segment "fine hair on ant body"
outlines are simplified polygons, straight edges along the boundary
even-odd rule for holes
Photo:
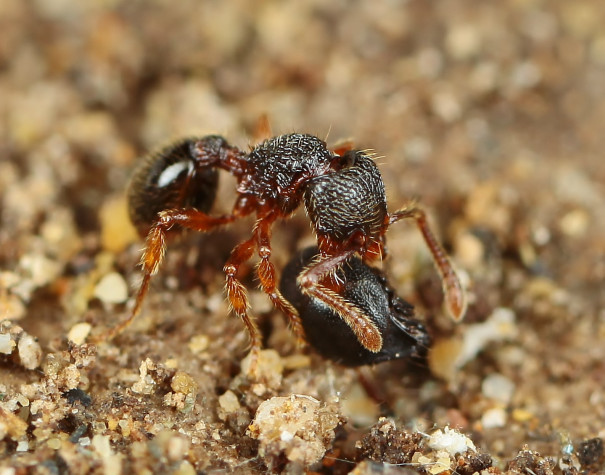
[[[430,229],[424,211],[415,205],[388,213],[383,179],[370,154],[346,145],[330,151],[324,141],[310,134],[290,133],[266,139],[247,152],[231,145],[222,136],[212,135],[199,138],[185,138],[147,157],[135,170],[128,193],[131,218],[141,234],[147,235],[141,262],[144,275],[130,316],[105,335],[109,340],[125,329],[139,312],[152,276],[156,274],[165,254],[167,237],[171,230],[189,229],[200,232],[207,232],[252,214],[256,216],[251,236],[235,247],[223,268],[226,278],[226,294],[233,312],[242,320],[250,336],[252,368],[261,348],[261,332],[250,313],[246,289],[238,278],[238,269],[256,253],[260,260],[256,271],[263,291],[277,308],[285,314],[298,341],[305,342],[305,334],[299,312],[279,291],[275,267],[272,262],[271,233],[274,222],[289,217],[303,203],[317,242],[318,254],[299,274],[296,281],[302,293],[327,305],[350,327],[361,345],[370,352],[379,353],[383,347],[383,335],[366,312],[343,295],[343,283],[336,271],[356,254],[365,264],[381,259],[385,251],[385,234],[389,226],[400,220],[410,218],[415,221],[430,251],[442,281],[446,305],[451,316],[457,320],[465,313],[465,294],[446,253]],[[229,172],[237,180],[237,197],[231,213],[213,217],[208,214],[216,196],[218,168]]]

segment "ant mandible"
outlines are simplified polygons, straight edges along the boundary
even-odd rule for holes
[[[156,274],[165,254],[167,234],[174,228],[206,232],[254,213],[256,217],[251,236],[234,248],[223,269],[226,276],[226,293],[232,310],[244,323],[250,336],[252,360],[256,360],[261,347],[261,332],[250,314],[247,293],[237,276],[239,268],[257,252],[260,259],[257,269],[260,286],[276,307],[286,315],[299,341],[306,341],[298,310],[278,291],[275,266],[271,261],[271,229],[276,220],[289,217],[303,203],[317,241],[318,255],[298,276],[297,282],[304,294],[321,301],[334,310],[352,330],[363,347],[372,352],[379,352],[384,345],[381,332],[363,310],[343,296],[343,287],[335,272],[352,256],[357,255],[365,262],[375,261],[384,255],[385,234],[389,226],[402,219],[411,218],[416,222],[430,251],[442,281],[447,309],[453,318],[461,319],[465,311],[465,294],[447,255],[430,229],[424,210],[414,205],[388,214],[384,185],[380,173],[370,154],[346,145],[331,151],[321,139],[308,134],[292,133],[267,139],[247,152],[230,145],[223,137],[215,135],[184,139],[150,156],[135,170],[129,191],[130,217],[143,235],[148,229],[145,247],[141,260],[143,277],[131,315],[105,335],[109,340],[124,330],[139,312],[152,276]],[[237,198],[230,214],[215,217],[207,214],[214,201],[217,185],[217,168],[230,172],[237,179]]]

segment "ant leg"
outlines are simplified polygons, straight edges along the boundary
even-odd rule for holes
[[[268,115],[264,113],[259,116],[255,123],[252,135],[253,143],[258,144],[272,137],[272,131],[271,126]]]
[[[230,256],[223,269],[226,276],[226,291],[229,302],[233,311],[243,322],[250,336],[251,358],[250,371],[254,374],[261,347],[261,333],[254,319],[248,314],[249,304],[247,294],[245,288],[236,276],[241,265],[252,257],[256,243],[256,235],[234,247]]]
[[[159,212],[158,219],[151,228],[147,236],[144,250],[140,262],[143,269],[143,279],[138,291],[134,307],[128,318],[121,322],[99,338],[98,341],[107,341],[113,339],[128,327],[138,314],[145,296],[148,290],[151,277],[157,272],[165,254],[167,232],[175,225],[201,232],[207,231],[219,226],[230,223],[239,217],[235,214],[216,217],[211,216],[193,209],[176,209]]]
[[[258,220],[255,227],[255,233],[258,245],[258,252],[261,259],[257,268],[257,274],[259,278],[262,290],[268,295],[275,307],[287,316],[292,330],[296,336],[298,344],[302,346],[306,342],[303,326],[298,312],[287,299],[286,300],[276,286],[277,282],[275,268],[270,259],[272,251],[270,242],[271,234],[271,227],[277,216],[274,214],[271,214]]]
[[[348,152],[354,149],[354,142],[351,140],[343,140],[345,141],[341,141],[334,145],[332,149],[332,151],[335,155],[342,156],[347,152]]]
[[[445,251],[433,233],[428,223],[425,211],[417,206],[413,206],[396,211],[389,216],[389,224],[392,224],[402,219],[410,218],[414,219],[432,255],[436,267],[440,275],[443,287],[447,309],[453,319],[456,321],[462,320],[466,310],[466,297],[465,292],[455,271]]]
[[[296,280],[303,293],[321,300],[336,312],[347,323],[363,346],[370,351],[377,352],[381,350],[383,344],[383,340],[379,330],[364,312],[355,305],[342,297],[337,291],[322,283],[323,278],[332,273],[356,251],[350,250],[337,255],[319,259],[303,270]]]

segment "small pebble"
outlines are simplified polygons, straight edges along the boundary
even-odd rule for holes
[[[471,439],[456,430],[445,427],[443,430],[439,429],[431,434],[428,441],[428,446],[435,451],[439,451],[443,450],[447,452],[452,456],[464,453],[470,450],[476,453],[476,448]]]
[[[268,349],[264,350],[261,350],[258,356],[256,367],[256,379],[263,380],[268,387],[278,387],[281,383],[284,365],[278,352],[272,349]],[[250,374],[251,355],[249,353],[242,361],[242,365],[241,366],[243,374]]]
[[[156,383],[153,378],[149,373],[149,371],[156,369],[156,365],[150,358],[146,358],[145,360],[141,362],[139,369],[139,379],[133,384],[132,389],[135,393],[144,394],[151,394],[154,390]]]
[[[19,441],[17,445],[16,451],[19,452],[25,452],[29,450],[29,442],[27,441]]]
[[[457,24],[447,32],[446,41],[446,47],[449,54],[456,60],[463,60],[468,59],[477,54],[482,46],[483,42],[478,28],[472,24],[468,23],[463,23],[461,24]]]
[[[482,415],[481,420],[482,425],[484,429],[497,428],[506,426],[507,417],[506,412],[503,408],[498,407],[489,409]]]
[[[173,433],[173,436],[169,440],[167,446],[167,455],[169,460],[173,461],[177,461],[181,460],[185,457],[189,450],[190,445],[190,441],[186,439],[184,435],[177,433]]]
[[[443,473],[449,473],[452,465],[450,458],[445,454],[438,457],[432,464],[428,469],[429,473],[436,475]]]
[[[463,347],[463,341],[459,338],[454,337],[450,338],[445,338],[437,339],[429,349],[428,361],[431,372],[435,375],[448,381],[454,378],[458,368],[457,361]]]
[[[526,422],[532,420],[535,416],[533,413],[527,410],[523,409],[514,409],[512,412],[512,419],[517,422]]]
[[[112,272],[105,275],[96,285],[94,291],[94,296],[107,304],[116,304],[125,302],[128,297],[128,287],[123,277],[118,272]]]
[[[341,405],[343,414],[350,419],[352,423],[360,427],[372,425],[376,421],[380,414],[380,408],[376,401],[370,397],[360,384],[353,384],[349,390],[343,395]]]
[[[192,393],[197,391],[197,385],[194,379],[188,374],[182,371],[177,371],[173,377],[171,381],[171,387],[174,392],[186,394]]]
[[[480,239],[471,233],[462,233],[457,238],[455,242],[455,251],[456,259],[464,269],[474,269],[478,267],[483,260],[484,252],[484,246]]]
[[[195,354],[199,354],[207,349],[209,345],[209,339],[207,335],[200,334],[202,335],[194,335],[190,340],[188,346],[191,352]]]
[[[257,411],[253,422],[248,429],[248,435],[259,441],[259,455],[263,457],[267,456],[274,457],[282,451],[288,460],[305,465],[313,464],[322,458],[335,435],[334,430],[339,422],[339,415],[326,411],[322,411],[322,404],[317,400],[307,395],[291,395],[287,397],[274,397],[261,403]]]
[[[12,339],[10,334],[6,333],[1,333],[0,336],[0,353],[7,354],[11,354],[16,346],[16,342]]]
[[[236,411],[241,407],[238,399],[236,395],[230,390],[228,390],[218,398],[218,402],[221,408],[224,412],[228,414],[232,413]]]
[[[559,229],[566,235],[570,237],[580,237],[585,234],[589,224],[589,217],[587,212],[582,209],[576,209],[565,214],[559,221]]]
[[[185,460],[184,460],[173,473],[175,474],[173,475],[194,475],[197,473],[196,471],[189,461]]]
[[[110,198],[104,202],[100,210],[99,215],[101,226],[101,242],[104,249],[113,253],[119,253],[129,244],[139,239],[137,232],[132,224],[128,215],[128,210],[125,196],[119,196]]]
[[[493,373],[485,378],[482,383],[482,389],[483,395],[487,398],[492,399],[505,405],[508,405],[511,401],[515,389],[515,385],[509,378],[497,373]]]
[[[468,326],[464,334],[464,346],[457,362],[458,367],[462,366],[472,359],[490,343],[508,340],[515,337],[519,331],[515,321],[515,314],[511,309],[500,307],[495,309],[485,322],[471,325]]]
[[[54,450],[58,450],[61,448],[62,444],[62,443],[61,439],[57,438],[52,438],[47,441],[47,445],[50,449]]]
[[[289,370],[293,370],[310,367],[311,363],[311,358],[307,355],[298,353],[282,358],[282,360],[284,365],[284,369]]]
[[[0,321],[8,319],[13,320],[18,320],[24,317],[26,312],[26,308],[21,299],[17,296],[13,294],[0,291]]]
[[[74,344],[79,345],[83,344],[90,333],[92,327],[89,323],[81,322],[83,323],[78,323],[73,326],[69,331],[67,336],[69,340],[73,342]]]
[[[40,254],[26,254],[21,259],[18,266],[23,269],[35,287],[40,287],[48,284],[57,278],[61,271],[61,264],[58,262]]]
[[[461,116],[462,112],[462,107],[458,99],[453,93],[447,92],[438,92],[432,96],[431,106],[434,113],[446,123],[453,122]]]
[[[19,341],[18,346],[19,355],[22,365],[27,369],[32,370],[40,366],[42,359],[42,349],[35,339],[30,335],[23,333]]]

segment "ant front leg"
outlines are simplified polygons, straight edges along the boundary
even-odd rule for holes
[[[356,252],[352,250],[343,252],[333,256],[317,260],[301,272],[296,280],[303,293],[322,301],[332,309],[347,323],[363,346],[370,351],[377,352],[381,350],[383,345],[383,340],[379,330],[367,315],[355,305],[344,298],[333,288],[324,282],[325,278],[338,269],[338,267]]]
[[[270,241],[271,235],[271,227],[277,216],[274,212],[256,222],[255,233],[257,241],[260,260],[257,270],[257,274],[263,291],[268,295],[275,307],[287,316],[292,330],[296,335],[298,344],[302,346],[306,340],[304,331],[300,317],[297,311],[287,299],[285,299],[277,287],[277,282],[275,268],[270,259],[272,253]]]
[[[445,251],[433,233],[428,223],[425,211],[417,206],[411,206],[397,211],[389,216],[389,224],[392,224],[402,219],[410,218],[414,219],[431,253],[433,260],[441,278],[447,309],[451,316],[455,321],[459,321],[463,318],[466,311],[466,297],[465,292],[455,271]]]
[[[144,251],[140,260],[143,271],[143,279],[136,297],[135,305],[129,317],[117,325],[100,338],[101,341],[111,340],[129,326],[138,314],[145,296],[148,290],[151,277],[157,272],[165,254],[166,246],[166,238],[168,231],[176,225],[189,229],[201,232],[205,232],[222,225],[232,222],[239,217],[235,214],[213,217],[194,209],[174,209],[158,212],[158,219],[151,228],[147,236]]]

